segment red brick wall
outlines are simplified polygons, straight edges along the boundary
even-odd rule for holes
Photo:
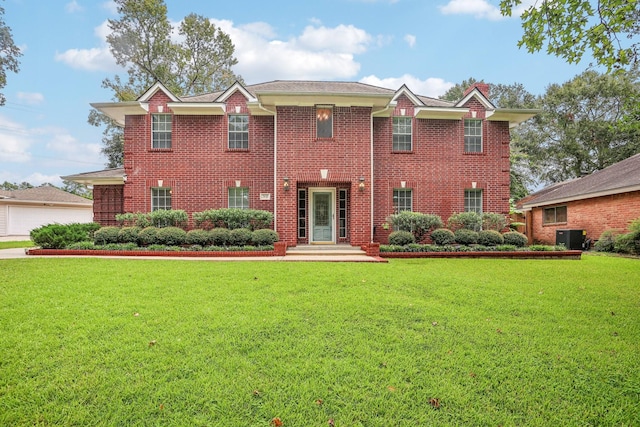
[[[587,199],[565,203],[556,206],[567,206],[567,223],[543,225],[543,208],[535,208],[526,214],[531,216],[532,237],[534,241],[550,244],[555,244],[556,238],[556,229],[583,229],[587,231],[587,238],[597,240],[604,231],[610,229],[625,231],[630,221],[640,217],[640,191]]]

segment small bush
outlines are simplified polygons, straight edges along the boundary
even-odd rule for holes
[[[402,246],[410,244],[415,242],[415,238],[413,234],[408,231],[394,231],[389,235],[388,240],[390,245],[395,245]]]
[[[210,234],[208,231],[201,229],[195,229],[187,232],[186,234],[185,243],[191,245],[208,246],[212,240]]]
[[[156,235],[156,243],[165,245],[170,246],[175,246],[184,244],[186,240],[186,232],[182,229],[178,227],[170,226],[168,227],[158,228]]]
[[[475,212],[464,212],[451,215],[447,222],[448,228],[455,231],[459,229],[466,229],[474,231],[478,231],[481,230],[483,221],[482,215]]]
[[[93,240],[93,233],[101,227],[96,223],[73,223],[68,225],[56,224],[51,224],[32,229],[29,236],[35,245],[47,249],[62,249],[73,243]]]
[[[447,245],[455,243],[455,238],[454,234],[451,230],[443,228],[435,229],[431,234],[431,238],[434,243],[438,245]]]
[[[552,245],[535,244],[529,246],[529,250],[534,251],[555,251],[556,247]]]
[[[615,252],[615,244],[618,237],[620,233],[615,230],[606,230],[600,235],[599,240],[595,242],[594,247],[596,251],[605,252]]]
[[[272,245],[279,240],[279,236],[277,232],[273,230],[269,229],[261,229],[253,231],[251,241],[254,245],[261,246],[268,245]]]
[[[172,227],[185,228],[188,223],[188,217],[187,213],[183,210],[175,210],[169,209],[167,210],[159,209],[148,214],[151,225],[161,228],[168,227]]]
[[[635,255],[640,255],[640,231],[632,231],[632,232],[618,236],[614,245],[614,248],[616,252]]]
[[[460,228],[454,232],[455,242],[462,245],[469,245],[478,243],[478,232],[468,229],[464,228]]]
[[[496,250],[499,251],[515,251],[517,250],[517,246],[512,244],[503,244],[495,247]]]
[[[486,246],[495,246],[503,244],[504,240],[502,235],[499,231],[493,230],[483,230],[478,233],[478,244]]]
[[[225,228],[215,228],[210,231],[211,242],[213,246],[225,246],[229,244],[231,238],[230,234],[230,230]]]
[[[125,213],[116,215],[116,220],[120,226],[125,227],[131,227],[135,226],[141,229],[151,226],[151,221],[148,213],[142,213],[138,212],[136,213]]]
[[[273,221],[273,213],[261,210],[230,208],[224,208],[222,209],[213,209],[201,212],[194,212],[192,216],[197,227],[209,230],[216,228],[225,228],[230,229],[247,228],[252,231],[260,229],[266,229],[270,228]]]
[[[118,241],[121,243],[137,243],[138,239],[138,235],[141,230],[139,227],[132,226],[134,227],[128,226],[130,227],[124,227],[119,230],[118,237]]]
[[[504,243],[507,245],[513,245],[517,247],[523,247],[527,245],[528,241],[527,237],[523,234],[515,231],[511,231],[503,234]]]
[[[230,237],[229,244],[236,246],[243,246],[249,244],[252,238],[252,232],[247,228],[238,228],[230,231]]]
[[[138,243],[143,246],[147,246],[152,245],[157,243],[156,237],[158,230],[158,228],[150,226],[141,230],[138,235]]]
[[[482,213],[482,230],[494,230],[500,232],[507,227],[508,222],[506,216],[502,214],[494,213]]]
[[[91,250],[95,249],[95,244],[91,241],[81,241],[83,242],[78,242],[71,244],[66,247],[66,249],[81,250]]]
[[[94,233],[94,243],[97,245],[104,245],[114,243],[119,243],[119,236],[120,228],[113,226],[107,226],[101,228]]]
[[[420,242],[433,229],[442,227],[443,225],[442,219],[438,215],[430,214],[426,214],[418,212],[405,211],[390,216],[388,220],[398,231],[410,231],[414,236],[416,242]]]

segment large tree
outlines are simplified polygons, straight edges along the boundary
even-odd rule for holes
[[[7,26],[4,20],[4,8],[0,7],[0,89],[2,89],[6,86],[7,80],[7,70],[16,73],[19,71],[19,61],[18,59],[22,54],[19,48],[14,43],[11,30],[9,26]],[[0,106],[5,104],[6,99],[3,93],[0,93]]]
[[[604,66],[609,70],[632,67],[638,63],[640,46],[638,36],[640,32],[640,19],[639,0],[538,0],[521,15],[523,31],[523,35],[518,43],[520,47],[525,46],[530,53],[538,52],[546,45],[547,52],[573,63],[579,62],[585,54],[590,54],[597,64]],[[521,4],[523,0],[501,0],[500,8],[503,15],[511,16],[515,8]]]
[[[541,100],[542,112],[519,142],[518,147],[527,155],[531,172],[541,181],[547,183],[554,183],[588,174],[624,159],[640,151],[640,130],[636,123],[631,125],[625,118],[629,117],[630,111],[640,100],[640,84],[638,71],[633,70],[610,74],[603,74],[593,71],[587,71],[563,84],[551,84]]]
[[[125,79],[120,76],[104,79],[102,86],[112,90],[114,101],[130,101],[136,99],[155,82],[159,81],[175,94],[181,96],[210,92],[227,87],[242,77],[233,73],[232,68],[237,62],[234,53],[235,48],[228,34],[218,28],[207,18],[194,14],[186,16],[177,28],[173,28],[167,17],[167,8],[163,0],[114,0],[118,8],[119,18],[108,22],[112,32],[107,38],[110,50],[119,65],[125,68],[127,75]],[[102,153],[108,157],[108,167],[122,167],[122,152],[123,140],[122,129],[94,109],[89,116],[89,123],[98,126],[104,126]],[[175,29],[178,33],[172,38]]]

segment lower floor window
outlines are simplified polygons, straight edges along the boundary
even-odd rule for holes
[[[151,211],[162,210],[171,210],[171,199],[172,193],[170,188],[151,188]]]
[[[545,208],[543,212],[543,224],[560,223],[567,223],[567,206],[558,206],[551,208]]]
[[[228,190],[228,204],[229,208],[249,209],[249,192],[247,187],[230,187]]]
[[[475,212],[481,215],[483,211],[482,208],[482,190],[473,189],[475,190],[465,190],[464,195],[464,212]]]
[[[398,213],[404,211],[412,211],[412,189],[393,189],[393,205],[394,213]]]

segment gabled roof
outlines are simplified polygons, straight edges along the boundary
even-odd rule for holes
[[[85,205],[89,206],[93,205],[93,201],[64,191],[55,187],[46,186],[17,190],[0,190],[0,202],[19,203],[23,203],[62,204]]]
[[[521,201],[522,209],[529,210],[535,207],[551,205],[590,198],[599,197],[635,191],[640,191],[640,153],[586,176],[556,184],[541,190],[527,197]]]
[[[86,185],[123,185],[126,180],[126,176],[123,168],[114,168],[88,172],[65,176],[61,177],[62,179],[71,181]]]

